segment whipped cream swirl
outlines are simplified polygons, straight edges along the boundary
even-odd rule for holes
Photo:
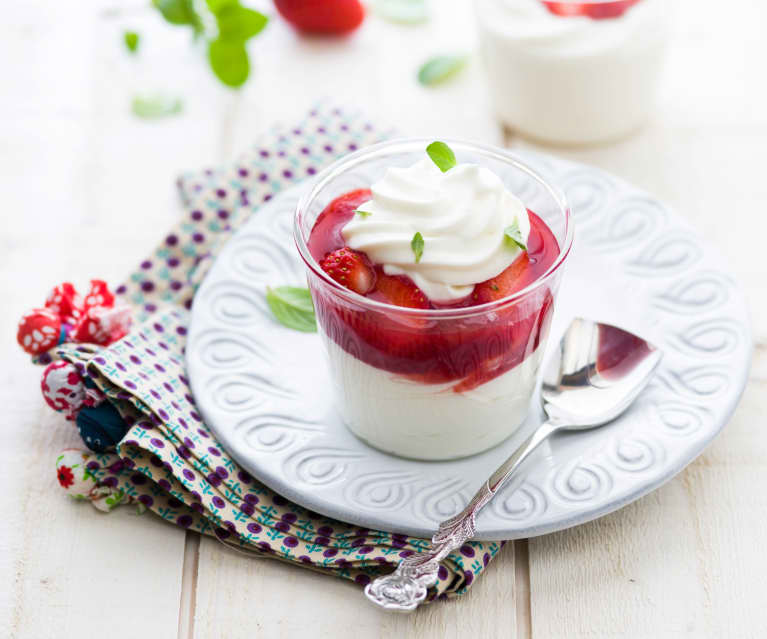
[[[506,189],[501,179],[489,169],[473,164],[460,164],[443,173],[431,160],[425,159],[407,168],[389,168],[382,179],[372,185],[372,199],[357,208],[371,214],[363,217],[356,215],[343,228],[342,233],[347,245],[352,249],[365,252],[373,263],[380,264],[387,275],[407,275],[434,302],[451,303],[469,295],[476,284],[498,275],[510,265],[523,250],[505,239],[505,228],[516,224],[526,242],[531,229],[526,208],[521,201]],[[416,232],[420,232],[424,240],[423,254],[417,263],[411,243]]]

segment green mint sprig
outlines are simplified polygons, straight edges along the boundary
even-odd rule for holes
[[[355,212],[361,219],[364,219],[372,215],[372,212],[356,209]]]
[[[258,11],[240,5],[240,0],[207,0],[203,5],[190,0],[151,0],[154,6],[168,23],[178,26],[191,27],[194,37],[206,37],[208,41],[208,61],[214,73],[223,84],[233,88],[238,88],[246,82],[250,73],[250,65],[245,42],[261,32],[268,22],[268,17]]]
[[[508,244],[518,246],[521,250],[526,251],[527,247],[516,218],[513,223],[505,228],[504,233],[504,238]]]
[[[276,320],[288,328],[304,332],[317,332],[316,321],[314,308],[309,290],[305,288],[289,286],[281,286],[276,288],[267,287],[266,296],[266,301]]]
[[[457,165],[455,154],[449,146],[443,142],[439,141],[435,141],[428,145],[426,149],[427,154],[442,172],[445,172]]]
[[[414,254],[416,263],[419,263],[423,254],[425,243],[422,235],[420,232],[416,232],[413,237],[411,241],[411,248]]]
[[[131,54],[135,54],[137,52],[140,41],[140,37],[138,33],[131,31],[125,31],[123,35],[123,40],[125,45],[127,49]]]

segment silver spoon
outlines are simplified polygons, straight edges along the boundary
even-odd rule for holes
[[[545,369],[541,394],[543,406],[548,418],[488,479],[461,513],[441,523],[433,537],[431,549],[402,560],[394,572],[377,578],[365,587],[365,595],[374,603],[390,611],[407,612],[414,610],[425,599],[428,588],[436,582],[439,562],[474,536],[476,516],[504,485],[520,466],[540,444],[555,432],[587,430],[605,424],[622,414],[645,387],[661,360],[661,352],[643,339],[616,327],[576,318],[565,333],[555,354]]]

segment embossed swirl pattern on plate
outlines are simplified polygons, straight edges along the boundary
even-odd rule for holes
[[[717,272],[705,271],[686,276],[674,282],[671,286],[654,296],[653,303],[657,308],[676,314],[698,314],[719,308],[728,301],[732,284],[731,279]]]
[[[419,479],[419,473],[396,471],[383,471],[363,474],[350,481],[345,490],[345,494],[350,503],[357,507],[369,510],[381,510],[386,511],[404,507],[410,502],[413,492],[413,483]]]
[[[513,522],[517,525],[529,522],[533,522],[544,514],[548,505],[546,496],[542,490],[536,486],[525,481],[515,490],[510,491],[505,489],[495,497],[491,504],[492,511],[500,519]]]
[[[535,154],[529,161],[564,189],[572,208],[579,239],[590,253],[609,253],[611,268],[625,275],[627,288],[639,277],[650,299],[646,323],[658,329],[667,357],[645,396],[648,415],[639,422],[625,418],[606,428],[603,443],[578,452],[575,447],[558,447],[539,474],[532,472],[518,487],[505,489],[479,518],[479,530],[505,530],[504,538],[516,537],[528,531],[555,530],[626,503],[694,457],[724,422],[725,404],[731,407],[740,390],[747,359],[749,333],[745,310],[735,284],[683,223],[661,204],[604,172]],[[301,496],[305,506],[343,519],[364,520],[363,513],[371,513],[370,525],[386,522],[403,531],[428,528],[460,511],[471,497],[469,487],[489,471],[482,455],[458,463],[428,464],[390,458],[385,462],[362,443],[338,435],[344,428],[305,420],[313,413],[290,371],[281,371],[270,335],[282,328],[273,322],[264,298],[264,286],[304,282],[303,266],[293,247],[291,225],[297,194],[289,191],[266,206],[228,243],[197,295],[193,315],[205,318],[204,325],[191,324],[189,365],[194,388],[207,422],[215,429],[232,429],[243,448],[237,450],[239,462],[253,474],[272,477],[275,489]],[[359,171],[346,177],[340,190],[369,186],[372,175]],[[535,192],[517,188],[519,196],[535,198]]]
[[[586,240],[593,251],[604,252],[611,252],[638,247],[648,238],[654,236],[665,223],[668,216],[666,209],[659,204],[647,198],[631,197],[612,204],[606,221],[602,222],[592,236],[587,236]]]
[[[235,426],[235,430],[240,434],[246,444],[251,448],[262,452],[275,453],[290,447],[300,440],[302,435],[309,435],[321,432],[322,427],[319,423],[298,418],[293,415],[265,414],[255,414],[241,421]]]
[[[348,478],[349,467],[353,462],[357,462],[365,457],[362,453],[331,447],[313,447],[299,450],[287,457],[281,465],[287,474],[296,480],[312,486],[325,486],[336,483]]]

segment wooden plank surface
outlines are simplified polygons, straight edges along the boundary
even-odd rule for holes
[[[0,400],[4,404],[0,550],[0,637],[33,638],[107,632],[113,638],[138,636],[196,638],[261,636],[488,637],[762,637],[767,635],[767,614],[762,603],[767,584],[765,439],[762,430],[767,374],[767,322],[762,245],[767,229],[763,150],[767,144],[767,91],[765,84],[767,5],[755,0],[677,0],[674,39],[658,113],[642,133],[611,146],[587,149],[543,149],[617,173],[667,201],[717,243],[750,297],[757,346],[751,380],[736,417],[704,455],[666,486],[620,512],[578,528],[507,547],[465,599],[431,606],[410,617],[387,616],[364,603],[356,586],[273,562],[247,559],[156,520],[125,511],[106,516],[62,498],[52,471],[57,450],[78,440],[70,425],[43,406],[37,388],[38,373],[8,338],[3,344]],[[374,18],[346,42],[301,39],[277,20],[253,43],[254,77],[244,91],[235,95],[217,86],[183,31],[167,28],[143,3],[10,1],[11,19],[0,26],[0,59],[7,61],[0,96],[0,182],[5,198],[0,227],[0,334],[11,338],[17,317],[58,280],[101,276],[117,282],[179,215],[174,183],[178,171],[230,160],[272,122],[300,116],[314,99],[324,95],[358,107],[410,134],[502,142],[501,131],[492,117],[476,54],[456,82],[427,91],[414,80],[418,65],[431,54],[472,51],[476,44],[469,0],[432,1],[434,19],[424,27],[395,26]],[[184,114],[161,122],[138,121],[128,111],[131,96],[161,89],[184,96]],[[144,38],[142,55],[134,61],[123,53],[119,41],[123,28],[136,28]],[[511,147],[540,148],[511,136]]]

